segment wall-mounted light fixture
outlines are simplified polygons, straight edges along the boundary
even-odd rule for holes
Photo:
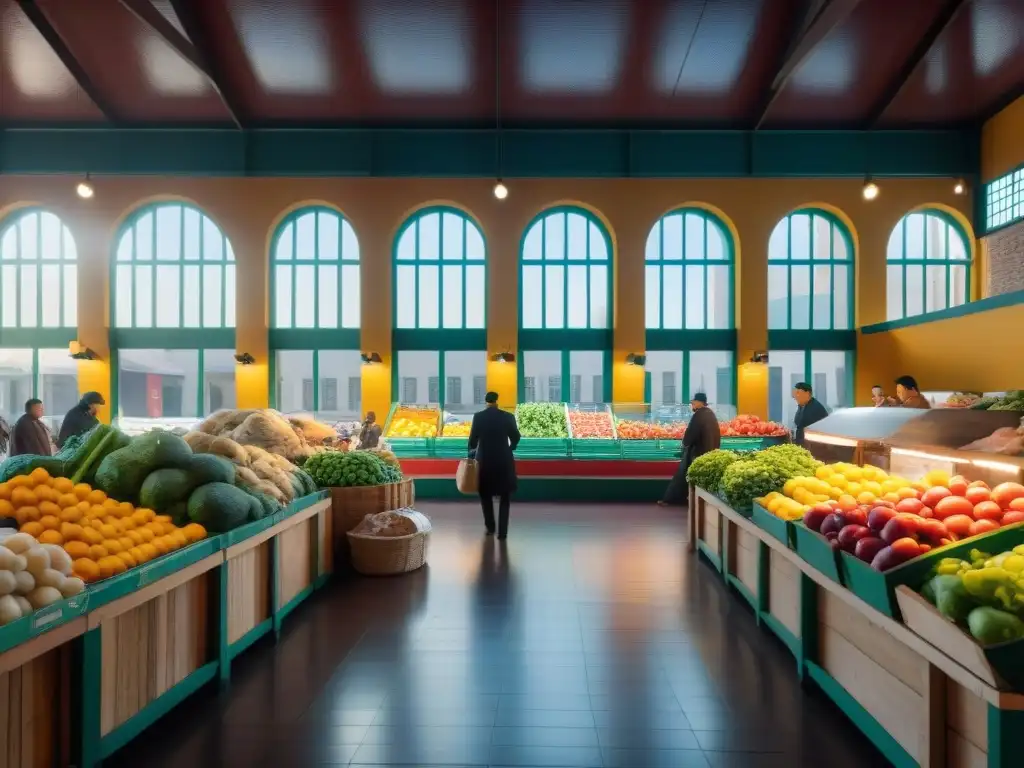
[[[78,341],[73,341],[69,343],[69,354],[71,358],[78,360],[94,360],[98,358],[96,353]]]
[[[490,359],[495,362],[506,363],[515,362],[516,358],[512,352],[508,351],[504,351],[493,354]]]
[[[750,362],[757,364],[767,364],[769,360],[769,355],[768,351],[762,350],[758,350],[754,352]]]
[[[954,194],[960,196],[965,195],[967,191],[967,187],[965,181],[962,179],[958,179],[955,183],[953,188]]]
[[[382,359],[379,353],[375,352],[363,352],[361,355],[362,364],[378,364],[382,362]]]
[[[86,173],[84,180],[80,182],[76,185],[76,194],[83,199],[90,199],[94,196],[95,192],[94,188],[91,182],[89,173]]]
[[[256,362],[255,358],[248,352],[244,352],[235,355],[234,358],[236,362],[242,365],[251,365]]]
[[[627,365],[644,366],[646,362],[646,354],[640,353],[634,353],[632,352],[627,354],[625,361]]]
[[[869,174],[865,179],[862,189],[862,196],[865,201],[873,201],[879,196],[880,190],[879,186],[873,181]]]

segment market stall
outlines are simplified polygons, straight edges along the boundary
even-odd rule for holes
[[[1024,715],[1024,494],[1020,479],[1021,456],[981,452],[1001,440],[1005,451],[1021,453],[1010,433],[1024,435],[1020,414],[952,409],[882,413],[864,408],[829,416],[814,428],[826,440],[807,440],[812,453],[791,447],[738,456],[722,450],[695,462],[689,477],[698,485],[690,511],[691,544],[752,608],[759,624],[778,637],[797,659],[797,673],[827,694],[895,765],[1006,766],[1018,764]],[[832,459],[836,447],[860,456],[863,463]],[[895,426],[885,435],[884,420]]]
[[[661,497],[666,483],[678,467],[682,439],[691,414],[689,406],[673,405],[537,402],[520,404],[513,409],[522,438],[515,452],[520,483],[517,498],[528,500],[589,500],[652,501]],[[469,430],[473,408],[394,403],[385,425],[384,435],[401,461],[404,474],[417,480],[417,494],[422,498],[458,498],[454,480],[458,461],[467,455]],[[723,446],[738,451],[751,451],[789,440],[785,426],[742,415],[720,422]]]
[[[102,424],[84,435],[70,439],[56,457],[20,456],[0,464],[0,508],[19,528],[0,537],[0,728],[3,753],[11,765],[96,765],[208,682],[228,683],[232,659],[264,635],[278,635],[283,618],[325,581],[333,569],[331,501],[300,468],[259,446],[194,430],[182,437],[167,431],[144,431],[134,438]]]

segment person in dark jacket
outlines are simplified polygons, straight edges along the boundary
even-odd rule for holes
[[[811,386],[805,382],[799,382],[794,387],[792,395],[798,406],[794,421],[795,431],[794,442],[798,445],[804,445],[804,432],[807,427],[824,419],[828,414],[824,405],[814,398]]]
[[[52,449],[49,430],[41,420],[44,413],[43,405],[41,400],[33,398],[25,402],[25,413],[17,421],[12,431],[9,456],[28,455],[52,455]]]
[[[521,438],[514,415],[497,408],[498,393],[488,392],[485,397],[486,408],[474,415],[469,439],[469,449],[471,456],[475,455],[478,466],[478,487],[487,535],[495,534],[495,524],[493,498],[499,496],[498,538],[504,540],[507,536],[510,508],[510,497],[517,487],[517,478],[513,453]]]
[[[661,506],[686,504],[688,496],[688,483],[686,477],[690,465],[695,458],[720,447],[721,443],[721,435],[719,423],[712,409],[708,407],[706,394],[699,392],[693,395],[691,406],[693,412],[684,434],[682,442],[681,461],[661,500],[657,503]]]
[[[380,425],[376,423],[375,411],[368,411],[359,434],[359,449],[374,449],[378,447],[382,431]]]
[[[70,409],[62,422],[57,441],[57,445],[60,449],[70,437],[86,432],[99,423],[96,415],[99,407],[106,404],[104,398],[97,392],[92,391],[84,394],[79,403]]]

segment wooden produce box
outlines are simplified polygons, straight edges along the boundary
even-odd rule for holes
[[[762,544],[755,526],[745,518],[730,508],[721,510],[721,519],[723,523],[723,569],[727,582],[749,603],[756,613],[760,604],[760,590],[761,586],[760,569]]]
[[[720,509],[725,506],[724,502],[701,488],[697,488],[695,494],[694,530],[691,535],[695,541],[697,550],[704,554],[717,570],[722,571],[722,533],[723,521]]]

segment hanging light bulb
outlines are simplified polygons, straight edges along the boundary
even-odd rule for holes
[[[94,189],[90,181],[89,175],[87,172],[85,179],[76,185],[76,192],[79,197],[83,199],[91,199],[94,195]]]
[[[961,196],[966,193],[966,184],[962,179],[958,179],[955,184],[953,190],[955,195]]]
[[[501,180],[498,180],[493,189],[493,193],[495,197],[499,200],[503,200],[507,198],[508,194],[508,189]]]
[[[880,190],[877,184],[872,181],[868,176],[862,189],[862,195],[865,201],[873,201],[878,197]]]

